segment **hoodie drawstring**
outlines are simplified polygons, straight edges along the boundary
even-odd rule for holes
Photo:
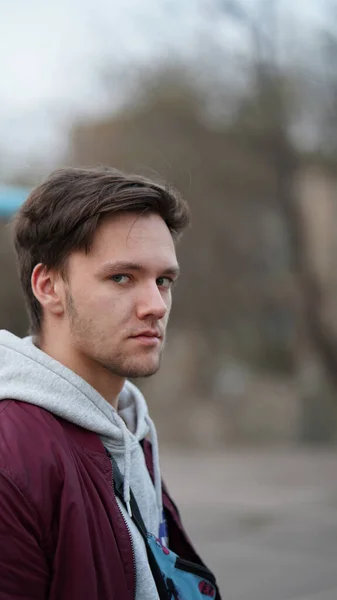
[[[130,518],[132,518],[132,512],[130,502],[130,490],[131,468],[131,444],[130,433],[127,427],[122,419],[120,419],[120,423],[122,431],[124,446],[124,472],[123,495],[124,501]]]
[[[159,523],[161,523],[163,518],[163,504],[162,497],[161,474],[159,458],[159,452],[158,439],[156,429],[154,424],[151,418],[146,414],[145,419],[149,427],[150,435],[152,446],[153,463],[154,479],[154,484],[156,496],[156,500],[159,517]]]
[[[159,457],[159,450],[157,432],[154,424],[151,418],[146,414],[145,419],[148,425],[152,446],[154,481],[157,509],[158,510],[159,524],[163,518],[163,507],[161,483],[161,475]],[[124,501],[130,518],[132,518],[132,512],[130,502],[131,461],[131,449],[132,441],[130,437],[130,433],[122,418],[120,421],[122,431],[124,446],[124,472],[123,495]]]

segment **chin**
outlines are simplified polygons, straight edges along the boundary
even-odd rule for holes
[[[155,374],[159,370],[160,366],[160,360],[146,365],[145,364],[139,365],[139,364],[129,365],[125,369],[124,376],[128,378],[134,378],[149,377]]]

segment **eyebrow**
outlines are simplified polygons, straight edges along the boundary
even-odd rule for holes
[[[98,270],[98,275],[102,276],[111,274],[113,272],[120,271],[118,272],[129,271],[145,271],[146,269],[141,264],[132,262],[126,262],[121,261],[117,262],[112,262],[106,263]],[[165,267],[161,269],[161,273],[173,276],[177,278],[180,273],[180,269],[178,264]]]

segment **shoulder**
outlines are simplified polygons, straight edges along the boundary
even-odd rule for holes
[[[38,454],[39,455],[44,454],[51,444],[54,439],[62,436],[62,427],[56,418],[49,412],[41,408],[28,403],[9,399],[0,402],[0,464],[7,460],[12,456],[18,458],[19,454],[28,453],[30,455]]]
[[[32,497],[40,492],[43,484],[48,478],[49,484],[61,484],[64,470],[65,438],[61,425],[53,415],[44,409],[23,402],[11,400],[2,400],[0,404],[0,472],[11,479],[25,495],[28,494]]]

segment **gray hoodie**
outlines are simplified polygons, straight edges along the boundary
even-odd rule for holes
[[[115,459],[124,477],[124,500],[127,508],[117,499],[119,507],[131,534],[136,568],[136,600],[158,600],[158,595],[148,563],[144,542],[131,517],[130,500],[130,487],[134,493],[146,526],[149,531],[158,536],[163,512],[157,435],[154,425],[148,414],[146,402],[139,389],[127,380],[118,398],[118,412],[114,410],[96,390],[80,377],[60,363],[36,347],[30,337],[21,339],[3,329],[0,333],[0,400],[8,398],[36,405],[52,413],[99,435],[104,445]],[[143,452],[139,443],[149,433],[153,447],[155,486],[153,485],[146,467]]]

